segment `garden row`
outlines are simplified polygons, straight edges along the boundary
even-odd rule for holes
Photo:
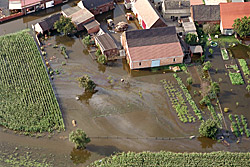
[[[64,125],[62,115],[49,78],[40,53],[34,40],[27,30],[26,30],[3,36],[0,37],[0,98],[2,99],[0,103],[0,125],[13,130],[31,132],[36,132],[51,131],[55,129],[64,129]]]
[[[167,94],[170,99],[172,106],[175,110],[180,121],[185,122],[183,123],[190,122],[195,122],[195,117],[192,116],[189,111],[187,106],[188,102],[186,101],[182,92],[180,89],[176,89],[170,81],[162,80],[161,83],[162,81],[165,90]]]
[[[245,135],[248,137],[250,137],[250,130],[246,127],[248,127],[246,119],[242,114],[240,118],[239,115],[234,115],[234,116],[231,114],[229,114],[229,118],[231,122],[231,129],[232,131],[237,137],[242,136],[243,136],[245,132]]]
[[[186,98],[193,110],[195,114],[198,118],[200,120],[204,119],[202,117],[201,111],[200,111],[192,98],[192,97],[189,92],[187,88],[184,84],[179,76],[176,73],[174,74],[173,75],[176,80],[178,84],[182,90]]]
[[[250,71],[248,67],[247,63],[245,59],[238,59],[240,65],[242,69],[243,73],[245,77],[247,86],[246,88],[250,93]]]
[[[250,153],[240,153],[222,152],[200,153],[177,153],[161,151],[156,153],[152,152],[146,152],[136,153],[132,152],[124,153],[120,153],[113,155],[110,157],[106,157],[100,160],[98,160],[89,165],[90,167],[94,167],[125,166],[135,166],[139,167],[146,166],[151,167],[156,166],[160,167],[167,166],[187,166],[191,167],[196,166],[201,166],[205,167],[210,166],[221,166],[225,167],[234,166],[250,166]]]

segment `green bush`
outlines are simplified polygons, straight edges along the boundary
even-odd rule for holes
[[[102,54],[97,57],[97,61],[101,64],[106,64],[107,62],[107,57],[104,55]]]
[[[199,132],[201,136],[210,138],[215,139],[216,137],[217,132],[218,134],[218,129],[216,121],[215,121],[211,119],[207,119],[209,120],[203,121],[202,122],[199,128]]]
[[[91,141],[89,137],[88,138],[86,134],[83,130],[79,129],[75,130],[77,131],[72,131],[69,135],[69,141],[70,141],[75,144],[75,148],[80,149],[80,148],[84,148],[86,147],[86,143],[87,144]]]
[[[240,85],[244,84],[244,82],[240,73],[235,73],[229,72],[229,76],[232,84],[235,85]]]

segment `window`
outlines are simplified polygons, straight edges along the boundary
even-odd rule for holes
[[[173,62],[177,61],[175,60],[177,59],[173,58]]]
[[[141,66],[141,62],[139,62],[139,66]]]

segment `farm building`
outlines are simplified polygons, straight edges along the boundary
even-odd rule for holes
[[[62,14],[66,17],[70,17],[75,25],[77,29],[77,31],[81,31],[85,29],[87,29],[88,33],[94,33],[99,31],[100,24],[95,20],[94,15],[85,8],[81,9],[80,7],[76,6],[74,7],[70,7],[63,10],[62,9]]]
[[[25,14],[27,14],[35,12],[39,10],[49,8],[54,6],[55,5],[69,1],[67,0],[9,0],[9,10],[17,11],[22,12]]]
[[[147,0],[137,0],[132,6],[132,10],[138,20],[139,23],[143,29],[147,29],[159,27],[165,27],[166,25],[165,21],[163,19],[160,15],[154,8],[151,3]]]
[[[249,17],[250,15],[250,2],[237,2],[233,3],[221,3],[220,6],[220,15],[221,19],[220,26],[221,33],[225,35],[231,35],[234,33],[232,25],[233,25],[235,19],[244,17],[245,16]]]
[[[79,7],[83,9],[83,8],[87,8],[89,11],[95,15],[101,14],[108,11],[113,10],[115,8],[114,4],[114,0],[81,0],[78,4]]]
[[[141,30],[136,30],[123,32],[121,39],[121,43],[126,53],[126,58],[131,70],[132,69],[138,69],[152,67],[164,66],[166,65],[182,63],[183,61],[184,54],[181,47],[180,43],[177,37],[175,27],[162,27],[158,28],[149,29]]]
[[[104,34],[99,36],[96,36],[94,37],[96,45],[99,46],[100,49],[103,55],[104,54],[107,58],[108,60],[115,59],[118,54],[118,48],[115,42],[112,38],[108,33],[107,33]]]
[[[57,14],[55,14],[39,22],[34,25],[32,25],[32,29],[33,28],[35,32],[39,33],[44,34],[44,32],[49,31],[54,29],[54,23],[60,19],[61,14],[59,13]]]
[[[176,0],[164,0],[162,4],[162,9],[163,17],[166,19],[172,19],[176,20],[181,18],[182,17],[189,17],[190,15],[190,1],[180,0],[182,1]]]
[[[218,5],[194,5],[196,6],[191,6],[191,16],[194,22],[195,21],[199,23],[197,24],[210,23],[219,24],[220,22],[220,6]]]

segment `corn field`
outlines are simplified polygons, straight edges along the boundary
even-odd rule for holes
[[[124,153],[119,153],[115,155],[98,160],[89,165],[91,167],[121,167],[119,166],[126,167],[181,167],[227,167],[232,166],[243,167],[250,166],[250,153],[239,153],[223,152],[201,153],[177,153],[161,151],[156,153],[152,152],[144,152],[138,153],[132,152]]]
[[[46,68],[43,63],[42,58],[34,40],[27,30],[25,30],[15,33],[6,35],[0,37],[0,125],[10,129],[18,131],[35,132],[52,131],[56,129],[64,129],[64,125],[61,112],[47,73]]]

